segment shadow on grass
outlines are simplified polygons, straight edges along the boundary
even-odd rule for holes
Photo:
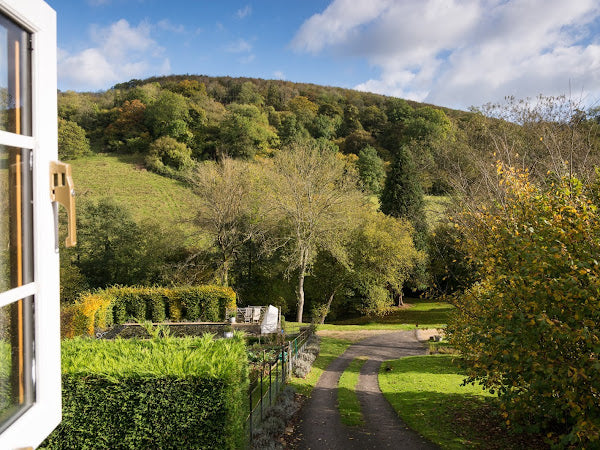
[[[386,399],[390,402],[407,425],[421,433],[422,435],[445,448],[451,449],[474,448],[497,449],[540,449],[549,448],[544,442],[543,436],[522,433],[518,434],[506,428],[500,413],[499,403],[496,398],[467,394],[450,394],[425,391],[421,392],[402,392],[385,394]]]

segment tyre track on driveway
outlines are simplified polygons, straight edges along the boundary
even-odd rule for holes
[[[436,445],[426,440],[413,430],[409,429],[399,417],[380,391],[378,381],[379,369],[383,361],[409,356],[426,354],[426,348],[417,339],[415,330],[377,334],[352,345],[339,357],[332,362],[323,373],[301,411],[296,435],[298,439],[295,448],[299,450],[312,450],[329,449],[334,450],[395,449],[419,450],[438,449]],[[360,356],[368,358],[361,370],[356,390],[365,422],[363,427],[349,427],[342,424],[337,405],[337,389],[340,376],[353,359]]]

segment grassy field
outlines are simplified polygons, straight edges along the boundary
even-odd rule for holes
[[[379,375],[380,388],[387,399],[402,418],[410,427],[445,449],[481,448],[496,449],[545,448],[539,438],[521,435],[511,435],[504,429],[495,397],[477,386],[470,385],[460,386],[465,375],[455,362],[455,357],[447,355],[409,357],[384,363],[381,368]]]
[[[319,330],[345,330],[380,329],[399,330],[414,329],[417,325],[421,328],[443,328],[447,322],[448,317],[453,308],[450,304],[427,299],[416,299],[409,298],[405,299],[406,306],[395,309],[392,313],[376,318],[363,317],[336,322],[332,324],[326,324],[317,326]]]
[[[299,378],[293,377],[289,384],[299,393],[303,395],[309,395],[323,372],[332,361],[343,353],[352,342],[347,340],[323,337],[320,340],[320,351],[318,356],[314,363],[310,372],[305,378]]]
[[[355,388],[358,382],[360,371],[367,359],[364,357],[360,357],[353,360],[348,367],[343,373],[340,378],[338,386],[338,410],[339,408],[342,423],[349,426],[359,426],[364,424],[364,421],[359,401],[357,397]]]
[[[146,170],[138,156],[134,155],[110,155],[100,154],[70,161],[73,173],[73,177],[78,198],[96,201],[105,197],[111,197],[128,210],[137,222],[149,219],[155,220],[167,226],[175,226],[179,227],[191,235],[197,235],[198,229],[192,224],[195,208],[194,195],[190,188],[178,181],[161,176]]]

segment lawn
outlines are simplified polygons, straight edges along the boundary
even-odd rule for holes
[[[358,382],[361,368],[367,360],[366,356],[354,359],[343,373],[340,378],[338,385],[338,410],[339,408],[342,423],[349,426],[359,426],[365,423],[362,415],[360,403],[356,394],[356,386]]]
[[[387,399],[405,422],[413,429],[445,449],[479,448],[496,449],[545,448],[539,438],[523,435],[510,435],[504,428],[495,397],[478,386],[469,385],[461,386],[464,374],[457,364],[455,356],[447,355],[408,357],[382,364],[379,375],[380,388]]]
[[[314,363],[310,372],[305,378],[299,378],[293,377],[289,384],[294,387],[297,392],[303,395],[309,395],[323,372],[332,361],[343,353],[352,342],[351,340],[338,339],[326,337],[320,338],[320,351],[318,356]]]
[[[358,330],[378,329],[401,330],[413,329],[417,327],[422,328],[440,328],[444,327],[448,320],[449,315],[454,307],[448,303],[427,299],[406,298],[405,301],[406,307],[397,308],[392,312],[384,316],[375,318],[363,316],[358,318],[340,321],[330,324],[319,325],[318,330],[333,330],[340,331],[345,330],[349,331]]]

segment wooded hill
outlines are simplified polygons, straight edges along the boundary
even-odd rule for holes
[[[371,273],[356,286],[344,280],[342,291],[322,286],[315,271],[355,270],[347,258],[359,249],[344,248],[341,260],[336,249],[313,248],[307,260],[308,303],[318,307],[335,292],[340,298],[340,315],[363,308],[365,298],[380,298],[375,304],[387,304],[407,286],[417,290],[435,286],[455,290],[466,269],[452,247],[453,238],[447,231],[433,233],[425,218],[424,195],[478,199],[498,196],[496,161],[529,170],[532,179],[546,184],[575,172],[585,181],[594,180],[594,166],[598,164],[597,111],[584,111],[568,99],[540,98],[531,103],[508,99],[504,105],[490,105],[468,113],[354,90],[275,80],[181,75],[128,81],[98,93],[59,92],[58,98],[60,158],[73,161],[80,195],[80,246],[63,257],[63,299],[71,299],[85,289],[115,284],[192,283],[220,278],[233,286],[244,302],[274,303],[293,311],[297,288],[291,280],[299,267],[290,264],[282,249],[261,253],[256,236],[231,249],[220,248],[200,215],[198,174],[224,178],[223,171],[216,173],[207,162],[231,158],[243,164],[260,161],[265,167],[282,162],[278,155],[302,142],[312,142],[324,156],[332,151],[347,166],[342,173],[356,172],[362,196],[369,199],[372,211],[379,208],[388,216],[410,222],[415,234],[411,235],[417,250],[429,255],[414,268],[397,275],[370,267]],[[401,233],[403,229],[374,216],[366,220],[377,227],[360,231],[382,237],[379,226]],[[254,168],[242,167],[237,175],[269,178],[272,174],[252,175]],[[398,236],[389,240],[390,255],[395,256],[392,243],[402,241]],[[262,231],[259,235],[274,240],[277,233]],[[269,195],[262,191],[256,196],[265,201]],[[253,190],[265,189],[248,181]]]

